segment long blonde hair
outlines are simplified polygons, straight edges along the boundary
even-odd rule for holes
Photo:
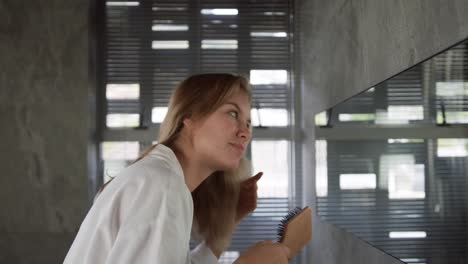
[[[186,79],[174,90],[169,103],[167,115],[161,124],[158,138],[158,142],[171,148],[178,137],[183,126],[183,120],[188,117],[203,118],[212,113],[225,102],[225,100],[238,91],[244,92],[250,97],[250,87],[247,79],[243,76],[221,73],[204,74],[194,75]],[[235,226],[236,210],[239,196],[240,180],[240,174],[248,173],[245,166],[241,166],[233,171],[217,171],[211,175],[199,185],[192,193],[194,205],[194,229],[207,242],[221,250],[227,246],[230,240],[230,236]],[[136,161],[140,160],[157,146],[153,145],[139,157]],[[245,159],[240,163],[245,165]]]

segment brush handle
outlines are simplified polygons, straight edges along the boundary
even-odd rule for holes
[[[311,209],[308,207],[306,207],[297,215],[284,225],[284,232],[279,242],[285,245],[290,249],[291,253],[290,258],[298,252],[310,241],[312,236],[311,217]]]

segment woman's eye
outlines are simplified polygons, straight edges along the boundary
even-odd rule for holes
[[[237,118],[238,117],[238,113],[235,111],[230,111],[229,113],[232,117]]]

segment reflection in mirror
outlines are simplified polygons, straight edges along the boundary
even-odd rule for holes
[[[468,40],[458,45],[322,113],[316,114],[316,180],[317,212],[324,219],[352,233],[376,247],[408,263],[458,263],[468,263],[468,224],[467,220],[468,202],[468,97]]]

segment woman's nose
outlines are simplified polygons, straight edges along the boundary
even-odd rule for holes
[[[244,139],[247,143],[251,138],[251,132],[249,126],[245,124],[241,124],[239,127],[238,133],[238,137],[240,137]]]

